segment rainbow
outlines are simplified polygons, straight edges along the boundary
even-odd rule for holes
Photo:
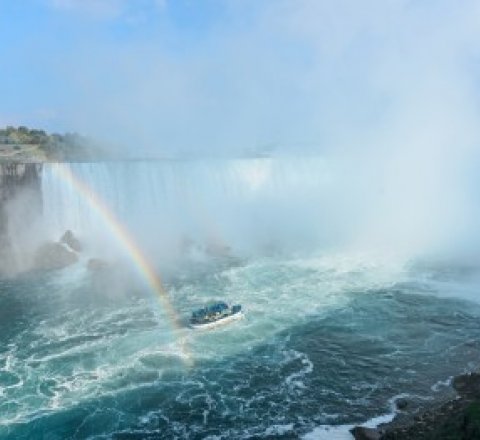
[[[106,224],[112,234],[126,252],[141,276],[159,301],[165,313],[168,317],[174,333],[178,334],[181,329],[179,317],[174,308],[162,283],[161,279],[157,274],[153,266],[135,241],[131,234],[108,207],[102,199],[83,181],[78,178],[72,171],[70,167],[62,163],[56,163],[53,167],[54,172],[60,179],[68,184],[80,195],[90,208],[94,210]],[[177,337],[176,341],[181,353],[182,360],[188,365],[192,365],[192,357],[189,351],[185,339]]]

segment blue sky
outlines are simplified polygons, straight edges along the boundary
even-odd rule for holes
[[[0,125],[22,124],[54,131],[80,131],[133,154],[172,155],[184,152],[231,154],[270,148],[351,151],[366,145],[393,144],[409,141],[409,131],[419,133],[419,138],[438,137],[450,140],[459,135],[467,145],[477,136],[478,97],[478,58],[480,46],[480,9],[477,1],[385,0],[161,0],[0,0]]]

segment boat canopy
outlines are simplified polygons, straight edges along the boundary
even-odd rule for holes
[[[201,318],[210,315],[219,313],[223,313],[229,309],[228,305],[224,302],[217,302],[206,307],[195,311],[192,313],[192,317],[195,318]]]

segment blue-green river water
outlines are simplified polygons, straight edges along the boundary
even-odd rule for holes
[[[328,427],[360,423],[393,413],[395,399],[402,396],[421,403],[442,395],[450,377],[478,366],[480,358],[480,307],[473,300],[476,294],[475,270],[422,264],[396,264],[337,255],[328,257],[264,258],[222,262],[201,262],[181,275],[173,275],[166,281],[167,293],[182,322],[176,331],[158,303],[141,283],[120,281],[116,268],[102,273],[90,273],[82,262],[60,272],[26,275],[0,282],[0,439],[136,439],[328,438],[348,438],[347,434]],[[244,304],[245,319],[208,331],[191,330],[185,325],[192,310],[213,298]]]

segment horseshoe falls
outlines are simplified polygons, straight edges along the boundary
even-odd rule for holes
[[[440,204],[426,207],[416,201],[429,189],[414,186],[408,203],[397,200],[394,185],[384,189],[381,170],[356,170],[355,164],[335,163],[320,157],[274,158],[43,164],[39,173],[41,208],[34,222],[21,222],[21,198],[8,209],[12,249],[20,249],[25,242],[57,241],[69,229],[82,245],[76,262],[58,270],[28,270],[0,280],[0,439],[236,439],[349,438],[348,426],[389,420],[397,411],[395,402],[402,397],[418,407],[448,394],[450,377],[480,366],[480,306],[477,301],[479,271],[474,259],[449,257],[455,254],[445,239],[458,219]],[[193,330],[187,325],[192,311],[214,300],[243,304],[245,319],[210,330]],[[159,299],[146,278],[145,261],[163,284],[165,298]],[[171,325],[174,312],[179,326]]]
[[[76,178],[88,186],[87,192],[95,194],[119,220],[133,233],[143,246],[160,252],[177,253],[179,244],[195,244],[201,247],[224,244],[242,253],[273,247],[276,243],[293,246],[306,245],[314,238],[319,238],[322,232],[318,225],[326,217],[321,214],[328,209],[328,185],[329,175],[322,160],[298,160],[292,165],[289,160],[252,159],[248,160],[226,160],[132,162],[71,164],[71,169]],[[57,235],[68,227],[92,242],[102,241],[108,233],[108,223],[105,231],[98,219],[98,210],[93,207],[89,197],[67,182],[57,170],[64,165],[51,164],[44,167],[42,178],[43,193],[47,195],[44,199],[44,219],[50,234]]]

